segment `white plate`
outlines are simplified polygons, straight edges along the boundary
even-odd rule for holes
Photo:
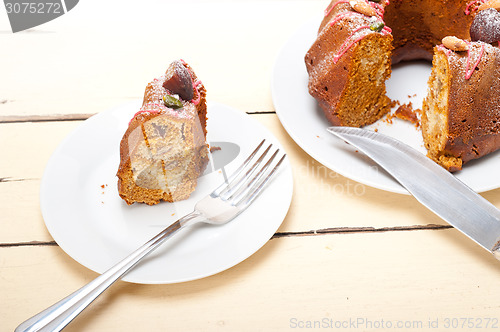
[[[140,106],[140,102],[133,102],[98,114],[88,119],[63,141],[49,160],[41,184],[41,209],[47,227],[54,239],[64,251],[81,264],[97,272],[102,273],[174,221],[191,211],[197,201],[212,191],[224,179],[222,169],[230,175],[263,138],[284,151],[283,147],[271,133],[255,120],[244,113],[220,104],[208,103],[208,142],[231,142],[240,147],[239,155],[223,168],[202,176],[196,190],[189,199],[174,203],[162,202],[154,207],[136,203],[129,207],[118,195],[116,173],[119,163],[119,144],[131,118]],[[262,194],[247,210],[234,220],[222,226],[202,225],[183,230],[149,256],[123,279],[138,283],[176,283],[205,277],[227,269],[244,260],[265,244],[277,230],[285,217],[291,202],[293,187],[291,168],[286,158],[284,166]],[[225,153],[223,149],[212,154]]]
[[[406,190],[382,169],[369,159],[359,153],[353,153],[354,149],[325,131],[330,125],[314,98],[309,95],[307,87],[308,77],[304,62],[304,56],[316,38],[320,19],[315,19],[306,24],[297,31],[285,45],[276,59],[272,79],[272,96],[277,114],[284,128],[296,143],[312,157],[330,169],[346,177],[367,185],[392,192],[408,194]],[[431,69],[431,63],[421,61],[395,65],[391,77],[387,83],[387,94],[393,100],[399,100],[401,104],[411,101],[414,108],[420,108],[427,91],[427,82]],[[462,171],[455,173],[457,177],[478,193],[500,187],[500,155],[498,151],[483,158],[467,163]],[[425,154],[421,132],[408,122],[393,118],[392,125],[383,120],[365,128],[372,129],[378,128],[379,132],[397,138]]]

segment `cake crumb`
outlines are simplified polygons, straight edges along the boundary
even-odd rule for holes
[[[381,120],[384,122],[389,124],[393,124],[393,123],[392,119],[396,116],[393,113],[391,114],[387,114],[387,116],[386,116]]]
[[[109,185],[107,184],[103,184],[99,187],[104,190],[100,193],[104,195],[105,194],[105,190],[104,189]]]
[[[394,116],[400,119],[411,122],[411,123],[415,124],[416,128],[420,128],[420,121],[419,117],[422,112],[420,109],[413,109],[413,106],[411,102],[407,103],[409,104],[404,104],[398,107],[399,108],[395,111]]]
[[[398,118],[405,121],[408,121],[414,124],[416,128],[420,128],[420,116],[422,112],[420,109],[413,109],[413,104],[410,102],[406,104],[398,104],[397,110],[393,113],[388,115],[383,121],[389,124],[393,124],[393,118]]]
[[[211,146],[210,149],[210,153],[212,153],[216,151],[220,151],[221,149],[221,147],[215,146]]]

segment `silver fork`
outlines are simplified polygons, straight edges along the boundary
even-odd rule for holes
[[[237,170],[223,183],[210,194],[196,204],[193,212],[181,218],[151,239],[120,262],[80,289],[19,325],[15,331],[60,331],[102,293],[117,280],[124,276],[146,256],[179,231],[186,226],[202,222],[217,225],[225,224],[243,212],[258,196],[281,165],[286,155],[282,156],[272,169],[270,168],[279,152],[278,148],[263,166],[261,166],[270,150],[272,145],[268,146],[251,166],[251,162],[256,156],[263,145],[264,139]]]

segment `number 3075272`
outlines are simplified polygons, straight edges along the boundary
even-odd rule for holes
[[[48,13],[57,14],[62,14],[63,10],[61,4],[56,2],[57,3],[51,2],[26,2],[18,3],[20,2],[13,3],[9,2],[5,2],[5,6],[8,14],[14,13],[15,14],[25,13],[38,14],[36,13],[43,14],[50,14]]]

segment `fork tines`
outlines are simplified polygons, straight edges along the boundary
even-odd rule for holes
[[[282,163],[286,155],[285,153],[272,168],[273,163],[280,151],[278,148],[265,163],[266,158],[273,144],[269,144],[265,150],[258,156],[256,161],[252,165],[251,163],[256,157],[259,151],[264,146],[265,138],[243,163],[227,180],[227,182],[223,184],[212,193],[212,197],[219,197],[223,200],[230,202],[233,205],[243,208],[249,205],[262,191],[262,190],[276,172]]]

